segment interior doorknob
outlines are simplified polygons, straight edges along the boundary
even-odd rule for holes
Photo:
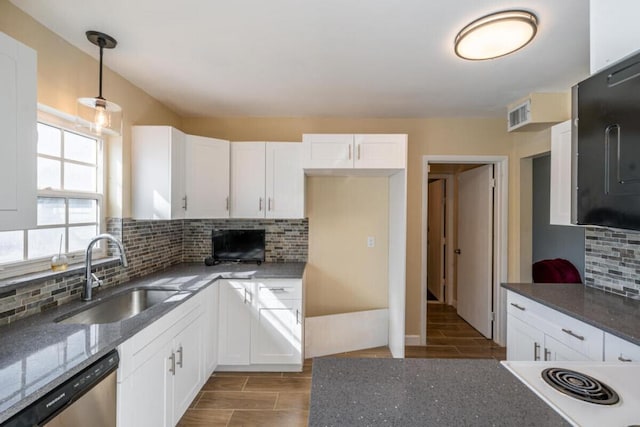
[[[461,250],[459,249],[455,249],[454,252],[456,254],[461,254]]]

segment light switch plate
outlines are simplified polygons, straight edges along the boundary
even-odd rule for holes
[[[367,247],[371,248],[375,247],[375,237],[371,236],[370,235],[367,239]]]

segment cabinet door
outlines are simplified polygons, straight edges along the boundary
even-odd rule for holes
[[[302,144],[298,143],[285,143],[267,142],[266,147],[266,218],[304,218],[304,173],[301,162]]]
[[[167,126],[133,126],[132,131],[132,145],[131,150],[132,196],[133,218],[138,219],[179,219],[184,217],[185,182],[184,177],[184,134],[178,130]]]
[[[171,193],[171,218],[174,219],[184,218],[186,206],[186,192],[185,169],[185,134],[175,128],[171,128],[171,138],[170,142],[171,152],[170,161],[171,167],[170,171]]]
[[[396,134],[361,134],[354,137],[354,168],[367,169],[401,169],[406,167],[406,135]]]
[[[154,427],[173,426],[172,406],[173,394],[171,384],[173,376],[170,371],[172,364],[170,357],[172,353],[169,344],[163,350],[156,353],[137,368],[122,386],[131,385],[126,389],[134,391],[131,396],[119,398],[119,402],[126,398],[128,405],[132,405],[132,409],[126,412],[129,422],[125,422],[125,426]]]
[[[220,365],[238,365],[249,364],[250,360],[251,338],[251,305],[253,297],[251,290],[251,283],[232,280],[221,280],[219,285],[220,297],[219,324],[219,346],[218,361]]]
[[[571,194],[572,190],[571,185],[572,156],[571,141],[571,121],[569,120],[551,127],[551,139],[550,202],[550,224],[559,225],[571,225]]]
[[[567,345],[546,334],[544,344],[544,360],[551,361],[590,361],[589,357],[583,354],[578,352]]]
[[[543,354],[544,333],[538,329],[524,322],[509,314],[507,317],[507,360],[514,361],[527,361],[542,360]]]
[[[186,135],[186,161],[185,165],[187,207],[185,215],[188,218],[229,218],[229,164],[230,150],[228,141],[197,136]]]
[[[231,217],[236,218],[264,218],[266,209],[265,192],[265,142],[235,142],[231,144],[231,195],[230,199],[231,211]]]
[[[32,228],[36,226],[36,147],[37,141],[36,120],[37,88],[36,73],[36,52],[6,35],[0,31],[0,183],[0,230],[14,230]]]
[[[353,160],[354,156],[353,149],[353,134],[305,134],[303,137],[303,167],[307,169],[328,169],[353,168]]]
[[[636,0],[617,0],[613,8],[611,0],[590,0],[589,4],[590,26],[590,70],[592,74],[637,51],[640,47],[638,41],[640,37],[640,28],[637,24],[637,17],[640,12],[640,3]]]
[[[607,362],[640,362],[640,346],[634,344],[605,332],[605,339],[604,346],[605,350],[604,359]]]
[[[205,307],[207,307],[205,314],[205,325],[202,329],[204,348],[204,371],[205,378],[208,378],[214,371],[218,363],[218,322],[219,300],[219,286],[214,284],[204,291],[204,297],[206,298]]]
[[[198,314],[193,320],[189,321],[187,325],[175,336],[173,348],[175,354],[176,362],[175,374],[173,377],[173,423],[176,424],[180,419],[196,396],[203,382],[202,347],[201,331],[203,328],[203,314]]]
[[[266,302],[259,301],[255,308],[256,312],[252,321],[251,346],[251,363],[258,364],[274,363],[291,364],[298,364],[302,363],[301,323],[302,319],[301,300],[270,300]]]

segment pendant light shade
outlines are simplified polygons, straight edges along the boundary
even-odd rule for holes
[[[537,32],[538,21],[536,16],[530,12],[518,10],[509,10],[488,15],[472,22],[463,28],[455,38],[455,52],[460,58],[471,60],[483,60],[496,58],[507,55],[520,49],[532,41]]]
[[[77,123],[78,127],[86,129],[93,133],[111,135],[120,135],[122,132],[122,110],[120,106],[110,101],[107,101],[102,95],[103,59],[103,49],[112,49],[117,45],[117,41],[112,37],[106,34],[95,31],[87,31],[86,36],[89,41],[100,48],[99,88],[98,92],[98,96],[92,98],[86,97],[77,99]]]

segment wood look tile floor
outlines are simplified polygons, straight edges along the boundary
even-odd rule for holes
[[[308,417],[312,370],[312,359],[306,359],[302,373],[215,372],[200,391],[179,423],[179,427],[212,426],[230,427],[234,426],[289,427],[306,426]],[[428,310],[427,347],[407,346],[405,350],[407,358],[492,358],[503,360],[506,354],[505,349],[486,339],[456,314],[455,308],[437,304],[429,304]],[[332,357],[377,358],[390,358],[391,354],[387,346],[333,355]]]

